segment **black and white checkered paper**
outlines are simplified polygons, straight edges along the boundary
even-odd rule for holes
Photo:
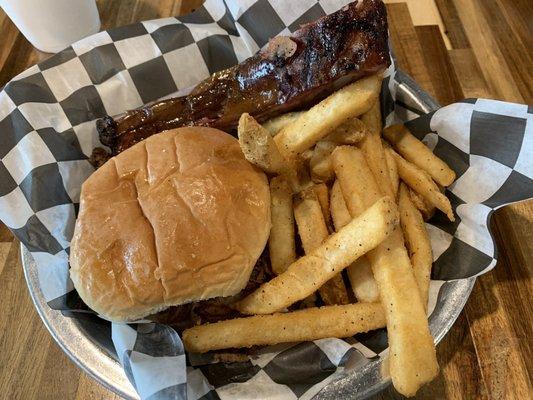
[[[337,10],[349,0],[300,0],[296,2],[277,0],[207,0],[202,7],[190,15],[144,22],[99,33],[82,40],[17,76],[0,91],[0,218],[30,251],[37,265],[42,292],[52,309],[77,310],[81,304],[68,276],[68,253],[78,207],[81,183],[94,171],[87,159],[94,148],[100,146],[94,120],[107,115],[115,115],[157,99],[183,93],[213,72],[229,67],[251,56],[273,36],[294,32],[301,24]],[[383,86],[382,105],[387,124],[406,120],[410,129],[456,171],[458,180],[447,190],[458,219],[453,224],[439,213],[428,223],[435,259],[429,312],[439,312],[436,300],[443,281],[471,277],[489,271],[496,264],[496,250],[487,224],[494,210],[506,204],[533,197],[533,107],[482,99],[469,99],[424,115],[417,106],[396,95],[402,77],[390,69]],[[129,379],[143,399],[214,399],[219,398],[308,399],[343,372],[346,361],[355,357],[372,358],[384,353],[387,346],[385,330],[381,330],[349,340],[329,339],[267,347],[260,350],[245,363],[187,363],[180,338],[171,327],[153,323],[112,324],[112,338],[120,361]]]

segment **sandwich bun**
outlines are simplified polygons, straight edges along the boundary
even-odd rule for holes
[[[217,129],[201,127],[185,127],[164,132],[150,137],[109,160],[82,184],[79,213],[71,246],[70,260],[72,281],[80,296],[89,307],[107,319],[115,321],[133,321],[176,305],[217,297],[235,295],[245,287],[255,264],[266,244],[270,229],[270,198],[267,178],[263,173],[246,161],[235,138]]]

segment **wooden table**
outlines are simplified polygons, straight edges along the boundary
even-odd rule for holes
[[[443,105],[467,97],[484,97],[533,104],[533,33],[532,28],[533,12],[530,0],[388,0],[388,6],[391,38],[399,65]],[[531,378],[533,373],[532,330],[533,206],[532,201],[502,208],[493,217],[491,226],[499,249],[499,262],[495,269],[478,280],[464,311],[437,349],[441,372],[438,378],[419,392],[416,399],[527,399],[532,391]],[[19,244],[5,227],[0,224],[0,399],[119,399],[78,369],[55,344],[43,325],[33,307],[26,288],[20,261]],[[103,29],[148,19],[177,15],[197,5],[198,1],[158,0],[98,0]],[[18,73],[49,56],[33,49],[3,13],[0,17],[2,40],[0,47],[0,87]],[[377,399],[402,398],[391,389]]]

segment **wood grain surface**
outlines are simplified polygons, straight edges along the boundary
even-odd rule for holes
[[[400,68],[408,73],[443,105],[467,97],[484,97],[533,104],[533,6],[531,0],[388,0],[388,6],[391,38]],[[527,399],[532,397],[533,356],[532,352],[533,290],[533,201],[508,206],[495,213],[491,226],[499,251],[499,262],[493,271],[479,278],[465,309],[451,330],[438,347],[438,356],[442,371],[436,380],[422,389],[415,399]],[[119,399],[116,395],[103,388],[77,368],[52,340],[33,307],[24,281],[18,243],[0,222],[0,399],[77,399]],[[202,0],[126,0],[98,0],[103,29],[143,20],[177,15],[193,9]],[[31,65],[50,56],[33,48],[0,10],[0,86]],[[390,388],[374,399],[398,399],[403,398]]]

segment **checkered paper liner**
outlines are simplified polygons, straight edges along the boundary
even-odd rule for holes
[[[292,33],[303,23],[312,21],[347,4],[346,0],[303,0],[296,2],[277,0],[208,0],[197,11],[184,17],[159,19],[101,32],[82,40],[17,76],[0,91],[0,218],[31,253],[36,263],[41,289],[51,308],[76,311],[81,304],[68,275],[68,253],[78,207],[81,183],[94,171],[88,160],[93,148],[100,146],[94,120],[107,115],[115,115],[157,99],[183,93],[213,72],[229,67],[251,56],[273,36]],[[429,311],[439,313],[438,293],[444,281],[476,276],[489,270],[496,264],[496,250],[487,224],[494,210],[506,204],[533,197],[533,107],[482,99],[468,99],[425,114],[397,93],[403,77],[390,68],[385,79],[381,99],[386,125],[402,121],[457,172],[457,180],[447,191],[457,217],[454,224],[438,213],[428,224],[435,260]],[[329,339],[267,347],[260,350],[244,363],[220,364],[191,356],[187,363],[181,339],[171,327],[153,323],[112,324],[112,337],[118,357],[130,381],[143,399],[254,398],[307,399],[343,373],[348,359],[380,357],[387,350],[386,331],[380,330],[348,340]]]

